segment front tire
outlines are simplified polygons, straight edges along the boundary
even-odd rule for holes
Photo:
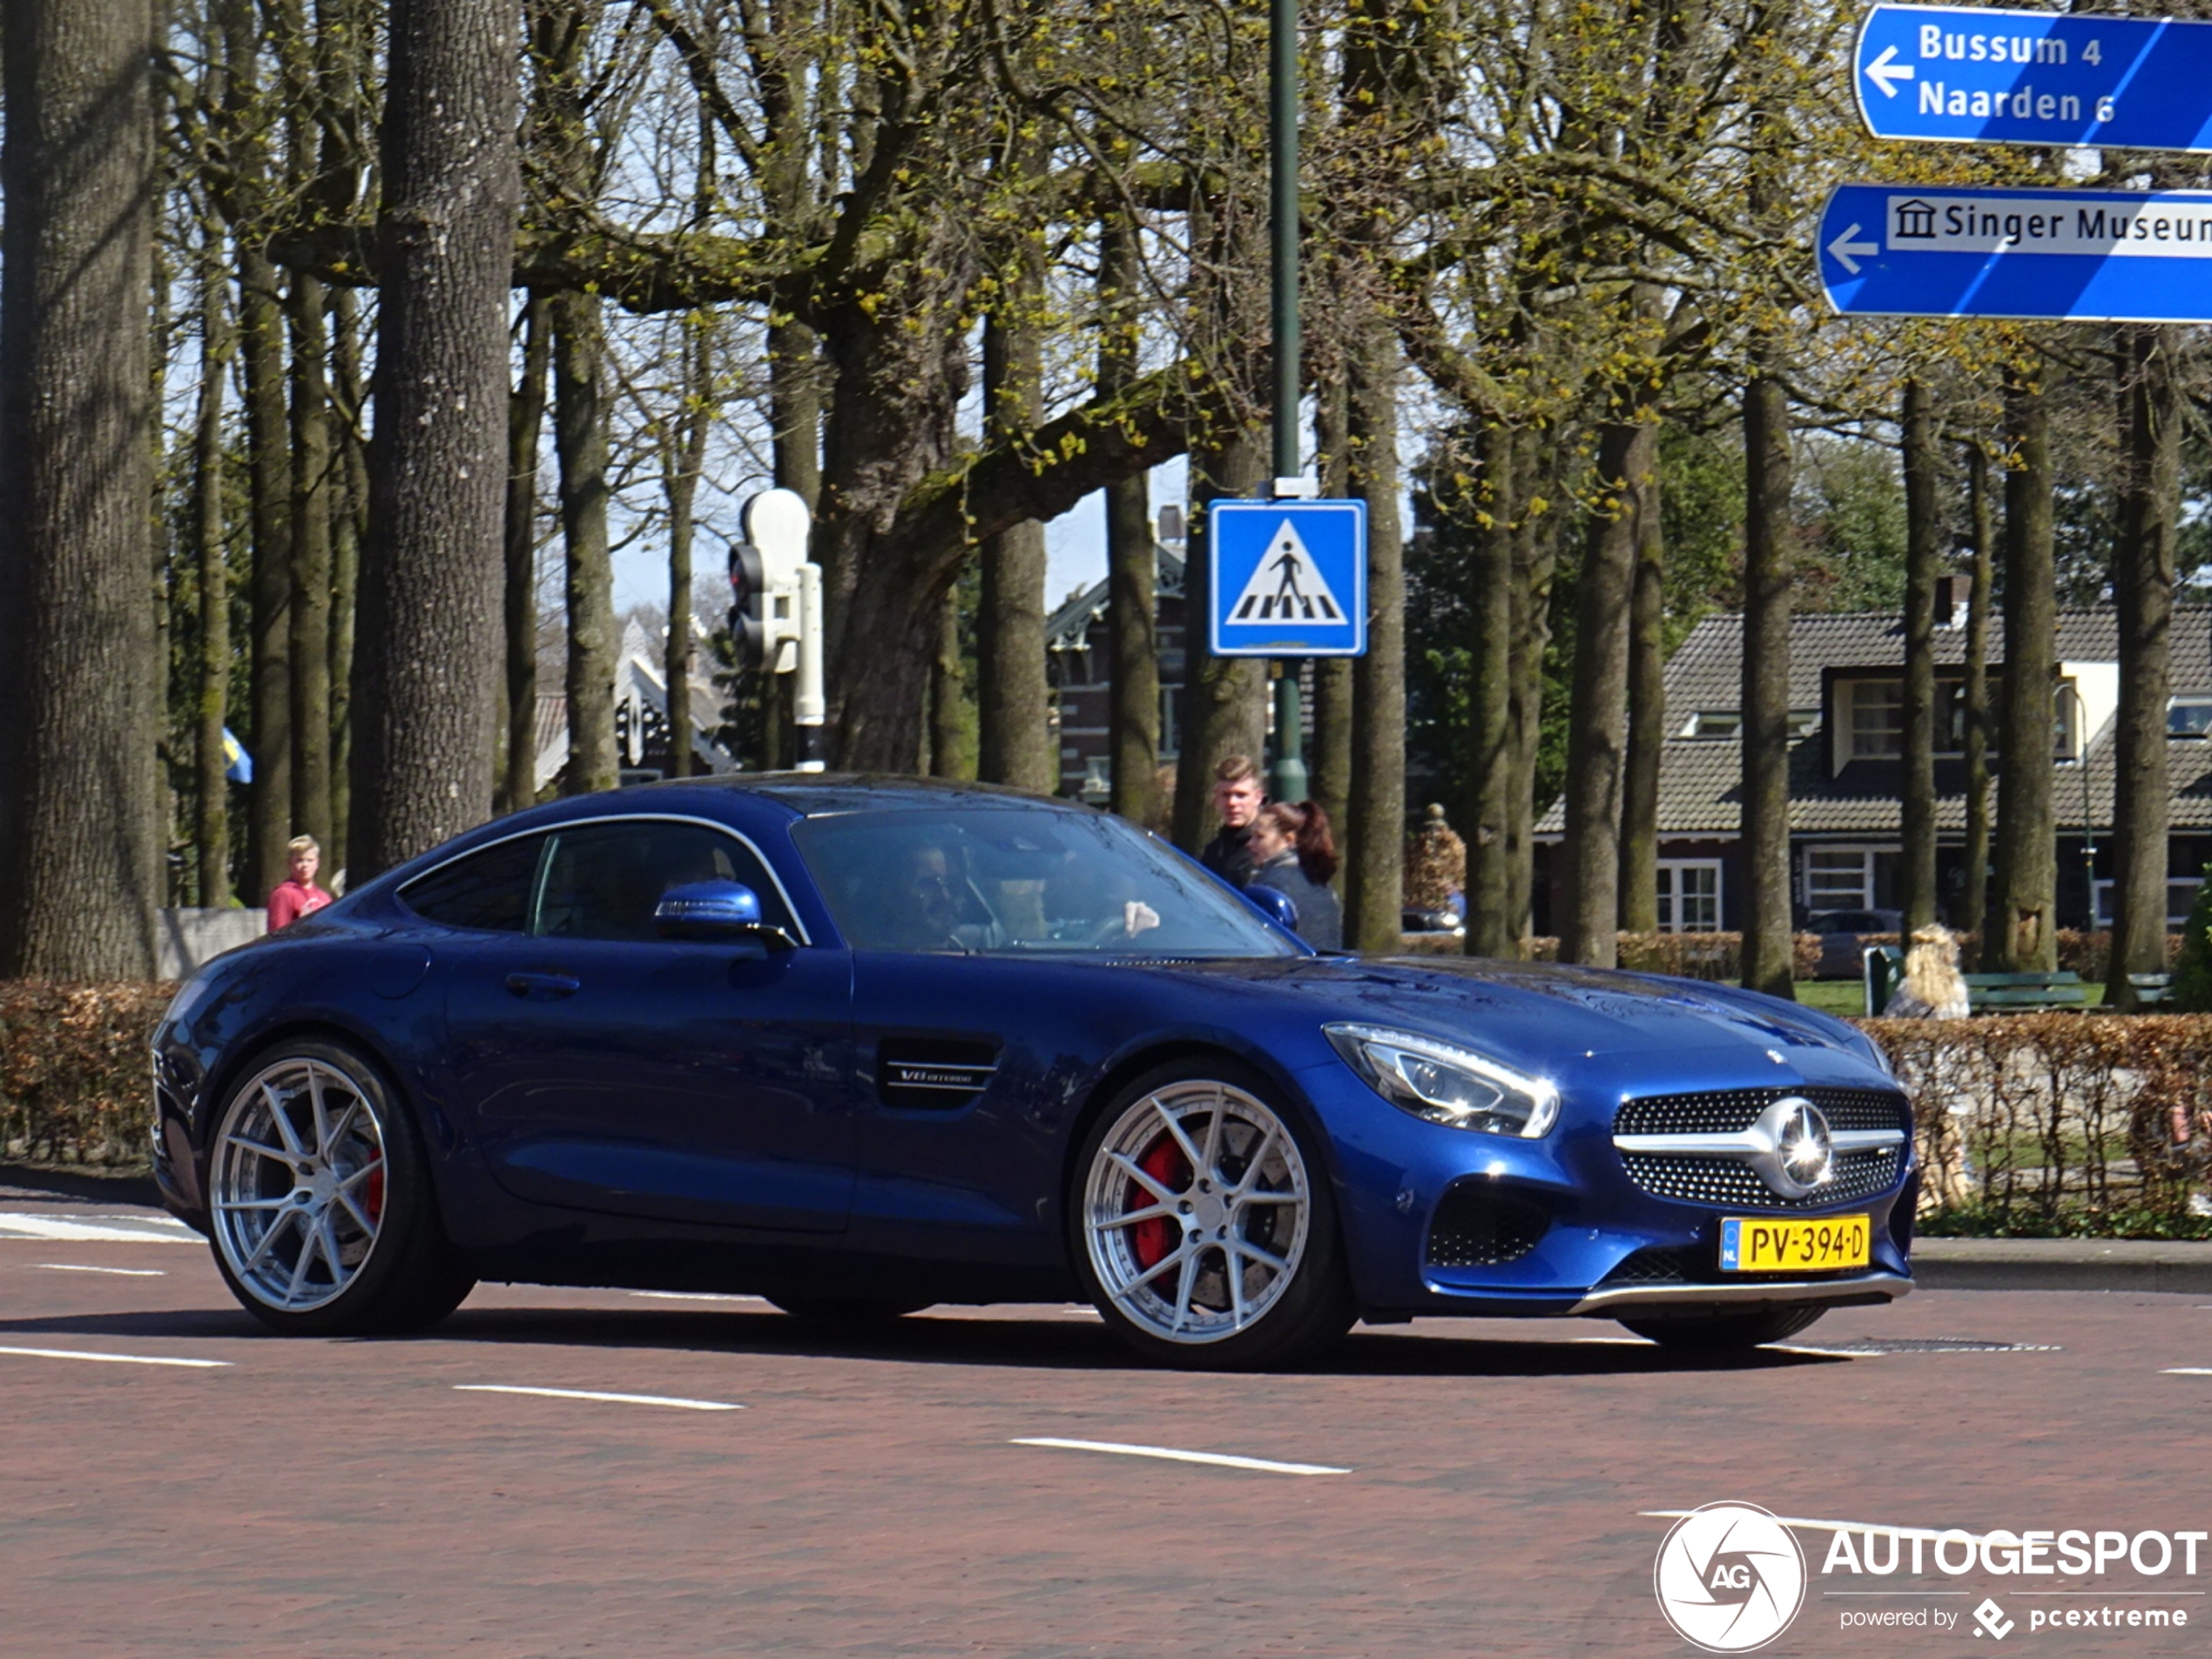
[[[1315,1358],[1343,1337],[1355,1315],[1326,1170],[1296,1117],[1271,1101],[1262,1079],[1225,1059],[1166,1065],[1135,1081],[1101,1115],[1082,1143],[1069,1196],[1070,1250],[1086,1290],[1108,1326],[1149,1359],[1188,1369],[1244,1370],[1290,1366]]]
[[[425,1328],[455,1310],[475,1283],[458,1265],[440,1227],[425,1157],[411,1121],[375,1065],[348,1046],[304,1038],[273,1046],[250,1062],[220,1112],[207,1171],[212,1249],[219,1271],[241,1305],[274,1331],[289,1335],[318,1336],[391,1333]]]
[[[1818,1320],[1827,1310],[1824,1305],[1765,1309],[1741,1313],[1622,1318],[1618,1322],[1633,1333],[1683,1354],[1709,1357],[1747,1353],[1756,1347],[1794,1336]]]

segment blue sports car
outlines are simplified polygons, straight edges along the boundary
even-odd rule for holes
[[[1426,1315],[1599,1316],[1685,1349],[1736,1349],[1790,1335],[1832,1306],[1904,1295],[1916,1186],[1909,1106],[1874,1045],[1845,1024],[1757,995],[1644,975],[1456,959],[1394,961],[1320,954],[1157,838],[1083,807],[971,785],[786,775],[658,785],[551,804],[486,825],[203,969],[181,988],[155,1035],[156,1174],[169,1206],[203,1232],[239,1301],[277,1331],[313,1334],[417,1329],[450,1312],[478,1280],[759,1292],[802,1318],[887,1319],[934,1303],[1089,1298],[1111,1329],[1150,1358],[1195,1367],[1275,1366],[1312,1357],[1352,1325]]]

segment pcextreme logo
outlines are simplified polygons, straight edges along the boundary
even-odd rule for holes
[[[1730,1501],[1705,1505],[1678,1520],[1662,1542],[1655,1568],[1655,1594],[1667,1621],[1682,1637],[1708,1652],[1730,1654],[1751,1651],[1772,1641],[1791,1625],[1805,1598],[1807,1570],[1804,1555],[1790,1530],[1770,1512],[1755,1505]]]

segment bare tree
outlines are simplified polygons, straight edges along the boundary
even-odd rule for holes
[[[2006,456],[2004,531],[2006,652],[1998,749],[2001,758],[1996,818],[1993,898],[1981,953],[1984,967],[1997,972],[2047,971],[2056,967],[2054,703],[2057,676],[2053,506],[2048,407],[2037,368],[2010,370],[2006,387]]]

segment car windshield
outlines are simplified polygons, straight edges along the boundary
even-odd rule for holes
[[[857,949],[1229,958],[1278,957],[1298,954],[1295,944],[1265,923],[1199,867],[1110,815],[1009,806],[858,813],[810,819],[795,830],[800,850],[843,934]]]

